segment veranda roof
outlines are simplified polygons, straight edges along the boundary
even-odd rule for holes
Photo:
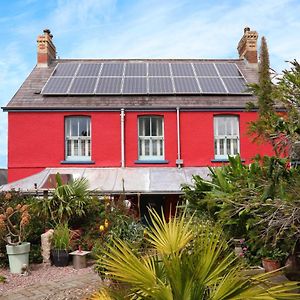
[[[0,191],[19,190],[23,192],[33,192],[52,189],[55,187],[55,174],[60,173],[64,179],[68,179],[87,178],[90,190],[95,190],[101,193],[109,193],[116,194],[123,191],[123,181],[124,187],[126,193],[148,193],[152,194],[167,193],[181,193],[181,184],[192,184],[192,175],[199,175],[204,178],[208,179],[209,169],[205,167],[164,168],[160,167],[146,168],[141,168],[48,168],[36,174],[20,180],[1,186]]]

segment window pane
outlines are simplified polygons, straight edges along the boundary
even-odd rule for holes
[[[83,140],[80,141],[81,147],[81,156],[86,156],[85,141]]]
[[[75,119],[70,119],[71,125],[71,136],[78,136],[78,120],[77,118]]]
[[[157,124],[158,129],[157,132],[158,136],[163,136],[163,127],[162,129],[163,122],[163,118],[159,117],[161,118],[156,119],[158,120],[158,126]]]
[[[224,155],[224,139],[220,139],[219,142],[220,149],[220,153],[218,154],[223,155]]]
[[[233,135],[238,135],[238,118],[236,117],[232,119],[233,123],[232,121],[233,131]]]
[[[87,129],[87,136],[91,136],[90,129],[90,120],[91,119],[87,118],[87,123],[86,121]]]
[[[88,156],[91,156],[91,143],[89,139],[88,142]]]
[[[157,131],[158,125],[157,127],[158,122],[158,119],[156,118],[152,118],[151,130],[152,136],[157,136],[158,134],[157,135]]]
[[[159,155],[162,156],[163,156],[163,140],[160,140],[159,143],[160,148],[160,152]]]
[[[78,144],[78,140],[74,140],[73,143],[73,148],[74,146],[73,153],[72,152],[73,156],[78,156],[79,155],[78,150],[79,149]]]
[[[144,136],[144,120],[143,118],[139,118],[138,123],[139,136]]]
[[[145,127],[144,132],[144,136],[150,136],[150,118],[144,118],[144,125]]]
[[[152,140],[152,155],[157,156],[158,152],[157,150],[158,146],[157,140]]]
[[[233,141],[232,139],[233,145],[233,152],[234,156],[236,154],[238,154],[238,141],[239,140],[235,139]]]
[[[226,153],[227,155],[231,155],[232,154],[231,151],[231,140],[229,139],[226,140],[227,148],[226,146],[227,150],[226,148]]]
[[[67,151],[67,156],[71,156],[71,141],[69,140],[67,140],[67,148],[66,153]]]
[[[79,127],[79,136],[87,136],[88,134],[88,125],[87,127],[88,120],[84,118],[80,118],[78,119]]]
[[[143,144],[143,140],[140,139],[139,142],[139,154],[140,156],[143,155],[143,150],[142,152]]]
[[[222,117],[217,117],[217,122],[218,126],[217,124],[218,131],[217,135],[225,135],[225,125],[226,127],[225,119]]]
[[[149,156],[150,154],[150,140],[144,140],[144,144],[145,150],[144,151],[144,155]]]

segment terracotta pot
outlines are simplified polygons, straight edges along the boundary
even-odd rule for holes
[[[275,260],[264,258],[262,260],[262,264],[266,272],[268,272],[276,270],[280,268],[280,262]]]

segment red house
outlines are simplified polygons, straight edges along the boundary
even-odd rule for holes
[[[37,38],[37,64],[7,106],[2,109],[8,113],[8,184],[3,186],[2,190],[14,188],[30,191],[48,189],[51,185],[51,179],[56,172],[75,178],[82,176],[88,178],[92,190],[96,188],[104,193],[119,194],[124,187],[134,200],[138,198],[141,207],[150,200],[168,206],[170,202],[177,201],[181,183],[191,182],[192,173],[207,176],[208,172],[207,166],[217,166],[227,160],[228,155],[239,154],[247,162],[258,153],[263,154],[271,153],[271,149],[265,145],[261,146],[252,143],[247,133],[248,123],[257,117],[257,111],[246,111],[246,102],[255,101],[254,96],[245,91],[245,83],[257,82],[257,32],[245,27],[244,34],[238,45],[239,58],[235,59],[58,59],[50,30],[46,30]]]

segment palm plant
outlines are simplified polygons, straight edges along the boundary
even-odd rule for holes
[[[47,219],[49,219],[56,224],[67,223],[71,218],[76,216],[79,217],[84,216],[89,202],[91,198],[90,197],[88,187],[88,181],[84,178],[77,179],[66,184],[63,184],[62,179],[58,172],[56,175],[56,187],[53,192],[53,196],[46,199],[41,199],[36,202],[35,206],[37,214],[41,215]]]
[[[269,280],[272,274],[265,274],[250,278],[243,275],[241,263],[230,250],[220,228],[209,223],[194,224],[192,216],[188,221],[185,213],[166,222],[165,218],[150,210],[153,226],[148,231],[148,241],[152,246],[152,252],[139,256],[132,251],[129,245],[120,240],[116,240],[107,253],[108,258],[103,264],[107,270],[106,274],[113,280],[125,284],[128,288],[127,296],[123,296],[123,299],[134,299],[179,300],[208,299],[212,300],[227,299],[300,299],[300,295],[292,292],[297,288],[297,283],[291,282],[279,285],[272,285]],[[119,299],[107,289],[95,295],[93,299]]]

